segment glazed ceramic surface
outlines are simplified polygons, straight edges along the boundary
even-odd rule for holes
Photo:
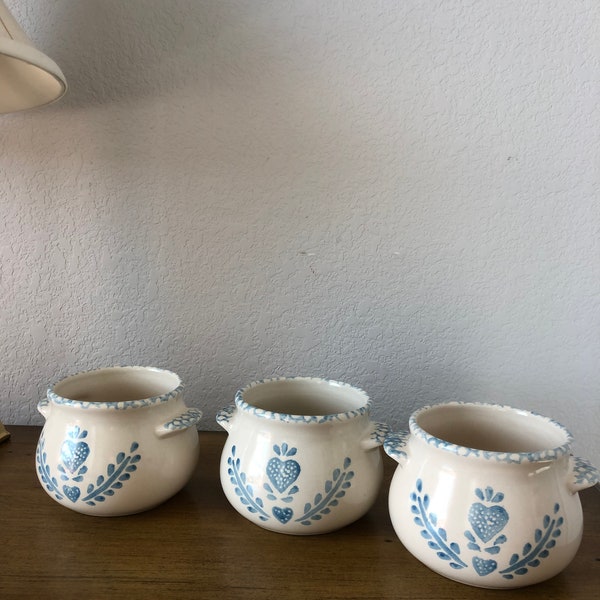
[[[230,503],[242,515],[264,528],[284,533],[301,535],[323,533],[343,527],[361,517],[373,504],[382,481],[382,459],[380,449],[387,427],[370,421],[370,400],[364,392],[346,384],[314,378],[281,378],[256,382],[237,392],[234,405],[223,409],[216,419],[229,433],[222,455],[220,474],[223,489]]]
[[[38,478],[45,491],[60,504],[81,513],[102,516],[115,516],[140,512],[155,506],[172,496],[187,483],[197,463],[199,447],[196,425],[202,416],[199,410],[186,407],[182,395],[182,383],[175,373],[155,368],[137,367],[113,367],[73,375],[52,386],[37,408],[47,418],[36,449],[36,467]]]
[[[385,451],[399,463],[391,483],[389,494],[389,511],[396,533],[407,549],[422,562],[441,575],[471,585],[490,588],[519,587],[539,582],[558,574],[572,560],[580,544],[582,532],[582,510],[577,492],[598,482],[598,471],[584,460],[570,456],[571,437],[564,427],[552,420],[523,410],[488,404],[449,403],[420,409],[410,417],[410,432],[389,433],[385,442]]]

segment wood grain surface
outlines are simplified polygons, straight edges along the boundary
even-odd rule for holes
[[[585,519],[584,537],[578,555],[565,571],[548,581],[525,589],[496,591],[474,588],[450,581],[432,572],[409,554],[398,540],[390,522],[387,507],[387,491],[396,463],[385,456],[385,480],[375,506],[363,519],[337,532],[318,536],[290,536],[266,531],[244,519],[230,506],[222,492],[219,479],[219,459],[226,435],[222,433],[200,433],[201,453],[199,464],[189,484],[176,496],[152,511],[127,517],[105,518],[81,515],[58,504],[42,490],[35,473],[35,449],[40,427],[10,426],[11,438],[0,446],[0,598],[73,599],[120,598],[278,599],[411,599],[499,599],[590,600],[600,598],[600,494],[596,488],[581,493]]]

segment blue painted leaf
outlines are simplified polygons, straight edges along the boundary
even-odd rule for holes
[[[515,574],[522,575],[527,573],[528,571],[529,570],[525,567],[524,567],[517,569],[515,572]]]
[[[529,553],[531,551],[532,547],[533,546],[529,543],[526,543],[523,548],[523,549],[522,553],[525,555]]]
[[[561,535],[561,531],[560,529],[556,529],[552,534],[552,537],[556,538],[560,536]]]
[[[450,549],[456,554],[460,554],[460,549],[459,545],[455,542],[451,542],[453,543],[450,543]]]
[[[281,453],[285,456],[287,453],[288,449],[288,445],[287,443],[283,443],[281,447]]]
[[[259,518],[261,521],[267,521],[267,517],[266,517],[262,515],[260,515]]]
[[[447,533],[445,529],[444,528],[440,528],[438,531],[439,534],[441,538],[445,541],[447,541]]]
[[[293,501],[293,497],[288,496],[281,499],[285,503],[291,503]]]
[[[554,506],[554,514],[555,514],[559,511],[560,507],[558,503],[557,502]]]
[[[329,508],[326,508],[322,510],[322,514],[327,515],[325,514],[329,514],[331,512]]]
[[[104,482],[104,478],[101,474],[97,479],[96,485],[99,486]]]
[[[463,566],[453,562],[450,562],[449,564],[451,568],[455,569],[459,569],[463,568]]]
[[[132,457],[130,463],[137,463],[141,459],[141,455],[136,455]]]
[[[500,535],[494,542],[496,545],[505,543],[507,540],[506,536],[504,535]]]
[[[549,551],[547,550],[543,550],[537,555],[541,558],[545,558],[549,556]]]
[[[273,448],[274,452],[279,456],[281,455],[281,451],[278,445],[274,445]]]
[[[114,495],[114,491],[111,489],[109,489],[105,491],[105,495],[108,496],[112,496]]]
[[[481,501],[485,500],[484,494],[480,488],[476,488],[475,490],[475,494]]]
[[[113,464],[108,464],[107,468],[107,472],[110,477],[114,472],[115,468],[115,465]]]
[[[486,499],[490,502],[494,494],[493,489],[489,486],[487,486],[485,491]]]
[[[87,494],[89,494],[93,491],[94,487],[93,484],[90,483],[87,488]]]
[[[125,470],[127,472],[133,472],[137,470],[137,466],[131,464],[127,466]]]
[[[506,574],[502,576],[504,577],[503,578],[507,579],[508,580],[512,580],[514,578],[512,574]]]
[[[297,454],[297,450],[296,448],[292,448],[287,452],[287,456],[293,456]]]
[[[79,470],[78,474],[81,475],[86,474],[88,470],[87,466],[83,465]]]
[[[535,559],[528,563],[528,566],[532,567],[536,567],[539,566],[541,560]]]
[[[424,530],[422,530],[421,533],[422,537],[426,539],[431,539],[432,536],[431,535],[428,531]]]
[[[517,554],[513,554],[510,559],[509,562],[510,565],[512,565],[518,561],[519,559],[519,555]]]
[[[139,445],[137,442],[133,442],[131,445],[130,449],[130,453],[132,453],[136,450],[138,449]]]
[[[258,512],[255,508],[249,505],[248,504],[247,508],[250,513],[254,513],[253,514]]]
[[[556,526],[559,527],[564,523],[564,521],[563,517],[559,517],[556,523]]]
[[[339,477],[341,472],[339,468],[337,468],[333,471],[333,475],[332,473],[333,480],[337,480]]]
[[[490,554],[495,555],[499,553],[500,552],[500,548],[497,546],[490,546],[492,547],[485,548],[485,551]]]
[[[416,502],[417,500],[417,494],[413,492],[410,494],[410,498],[412,502]]]
[[[441,552],[437,552],[437,556],[441,559],[446,560],[450,560],[450,556],[445,553],[440,551]]]
[[[332,481],[328,480],[325,483],[325,492],[328,493],[331,491],[332,487]]]
[[[321,502],[322,498],[322,496],[319,492],[315,497],[314,499],[314,503],[315,505]]]
[[[419,517],[415,517],[414,520],[415,524],[416,524],[420,527],[424,527],[424,525],[422,519]]]
[[[543,527],[546,528],[547,528],[550,523],[550,517],[549,515],[545,515],[543,521]]]
[[[467,530],[464,533],[465,537],[469,540],[473,542],[475,542],[475,538],[471,532]]]
[[[306,503],[304,507],[304,513],[308,513],[311,509],[312,505],[310,503]]]
[[[414,514],[419,514],[420,512],[417,506],[413,505],[411,505],[411,512]]]
[[[479,545],[473,542],[469,542],[467,546],[469,549],[479,551],[481,550]]]
[[[301,522],[302,525],[310,525],[311,523],[311,521],[310,520],[306,520]]]
[[[78,482],[84,481],[83,480],[83,476],[77,476],[73,478],[73,481]],[[65,480],[69,479],[68,478],[64,476],[60,477]]]
[[[338,505],[339,504],[338,500],[334,499],[330,502],[329,506],[334,507]]]
[[[504,494],[500,492],[500,493],[495,494],[491,501],[494,503],[498,503],[503,501],[504,497]]]
[[[272,501],[275,501],[276,499],[276,497],[272,494],[267,494],[267,498]]]
[[[417,479],[416,484],[417,491],[420,493],[422,490],[422,481],[419,477],[419,479]],[[415,498],[416,500],[416,497]]]
[[[334,496],[337,498],[341,498],[345,496],[345,491],[341,491],[339,492]]]
[[[348,457],[346,457],[343,464],[344,469],[346,469],[350,466],[351,462],[351,459]]]
[[[439,550],[440,548],[438,544],[434,541],[429,541],[428,543],[428,547],[434,550]]]
[[[546,548],[549,549],[553,548],[556,544],[556,542],[555,540],[551,540],[546,544]]]
[[[432,524],[435,526],[437,525],[437,517],[435,513],[430,513],[429,518]]]
[[[119,481],[125,481],[129,480],[131,476],[127,473],[125,473],[119,477]]]
[[[311,519],[316,520],[320,520],[322,518],[321,515],[317,514],[311,517],[313,518]]]
[[[113,485],[114,488],[117,489],[121,489],[123,486],[122,482],[116,481]]]
[[[296,494],[299,490],[298,486],[296,485],[294,485],[289,491],[288,493],[291,494]]]
[[[116,460],[118,464],[122,463],[126,456],[124,452],[121,452],[117,455]]]
[[[351,487],[351,483],[350,482],[346,482],[341,485],[342,489],[347,489]]]
[[[101,495],[100,495],[96,497],[95,496],[95,500],[98,502],[103,502],[105,499],[105,497]]]
[[[273,489],[271,487],[268,483],[264,483],[263,486],[263,487],[267,492],[272,493],[273,493]]]
[[[263,500],[261,498],[257,497],[255,500],[256,504],[262,508],[263,506]]]
[[[429,498],[428,494],[425,494],[423,497],[423,504],[426,510],[429,506]]]

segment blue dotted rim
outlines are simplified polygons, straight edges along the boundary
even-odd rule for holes
[[[343,382],[320,378],[295,376],[293,377],[279,377],[257,380],[238,390],[235,395],[235,405],[242,411],[260,418],[292,423],[316,424],[347,421],[369,413],[371,409],[371,400],[364,390]],[[284,413],[262,409],[255,406],[244,400],[244,394],[249,390],[261,385],[284,381],[294,381],[313,382],[320,385],[336,386],[362,395],[365,400],[364,404],[358,408],[343,412],[321,415],[303,415]]]
[[[115,366],[79,372],[64,378],[56,382],[49,387],[47,393],[47,399],[55,404],[85,409],[101,410],[114,409],[122,410],[145,407],[167,402],[179,394],[180,394],[184,386],[179,376],[172,371],[155,367],[129,366]],[[141,370],[162,373],[176,377],[179,384],[172,390],[164,394],[142,399],[129,400],[118,402],[90,402],[66,398],[57,394],[54,390],[58,385],[76,377],[97,373],[112,371],[115,370]]]
[[[409,427],[412,434],[416,437],[437,448],[462,456],[472,456],[499,462],[514,463],[523,463],[549,461],[555,460],[560,457],[570,455],[573,438],[569,431],[560,423],[543,415],[523,409],[519,409],[506,405],[486,403],[460,402],[450,402],[441,404],[426,406],[419,409],[412,414],[409,421]],[[488,451],[454,444],[430,434],[419,426],[417,420],[426,412],[449,406],[464,406],[485,407],[500,412],[505,411],[542,420],[550,426],[559,429],[566,439],[565,443],[557,447],[533,452],[506,452]]]

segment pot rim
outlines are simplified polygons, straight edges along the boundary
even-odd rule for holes
[[[47,391],[47,399],[55,404],[77,408],[97,410],[106,410],[110,409],[121,410],[138,408],[160,404],[168,401],[180,394],[184,386],[179,375],[172,371],[165,369],[156,367],[136,366],[121,366],[118,365],[110,367],[104,367],[77,372],[77,373],[64,377],[50,385]],[[129,400],[114,402],[108,401],[104,402],[77,400],[72,399],[61,396],[54,391],[55,387],[71,379],[85,376],[97,373],[113,371],[123,371],[125,370],[134,370],[151,371],[174,376],[179,383],[175,388],[163,394],[140,399]]]
[[[293,376],[289,377],[276,377],[257,380],[237,390],[234,401],[237,408],[247,414],[266,419],[289,423],[310,424],[317,424],[348,421],[369,413],[371,409],[371,401],[367,393],[362,389],[347,383],[329,379],[314,377]],[[244,393],[253,388],[261,385],[283,381],[298,381],[311,382],[348,389],[363,396],[365,400],[364,404],[358,408],[336,413],[317,415],[307,415],[284,413],[260,408],[249,403],[244,398]]]
[[[553,461],[561,457],[570,455],[573,438],[569,431],[560,423],[550,418],[535,412],[506,405],[480,402],[467,402],[456,401],[425,406],[413,412],[409,420],[409,429],[414,436],[441,450],[447,451],[462,457],[472,457],[512,464],[531,463],[549,461]],[[443,407],[450,406],[465,406],[484,407],[501,412],[508,412],[533,417],[544,422],[548,425],[560,430],[565,437],[566,442],[553,448],[548,448],[530,452],[508,452],[484,450],[456,444],[435,436],[423,429],[417,422],[418,418],[424,413]]]

